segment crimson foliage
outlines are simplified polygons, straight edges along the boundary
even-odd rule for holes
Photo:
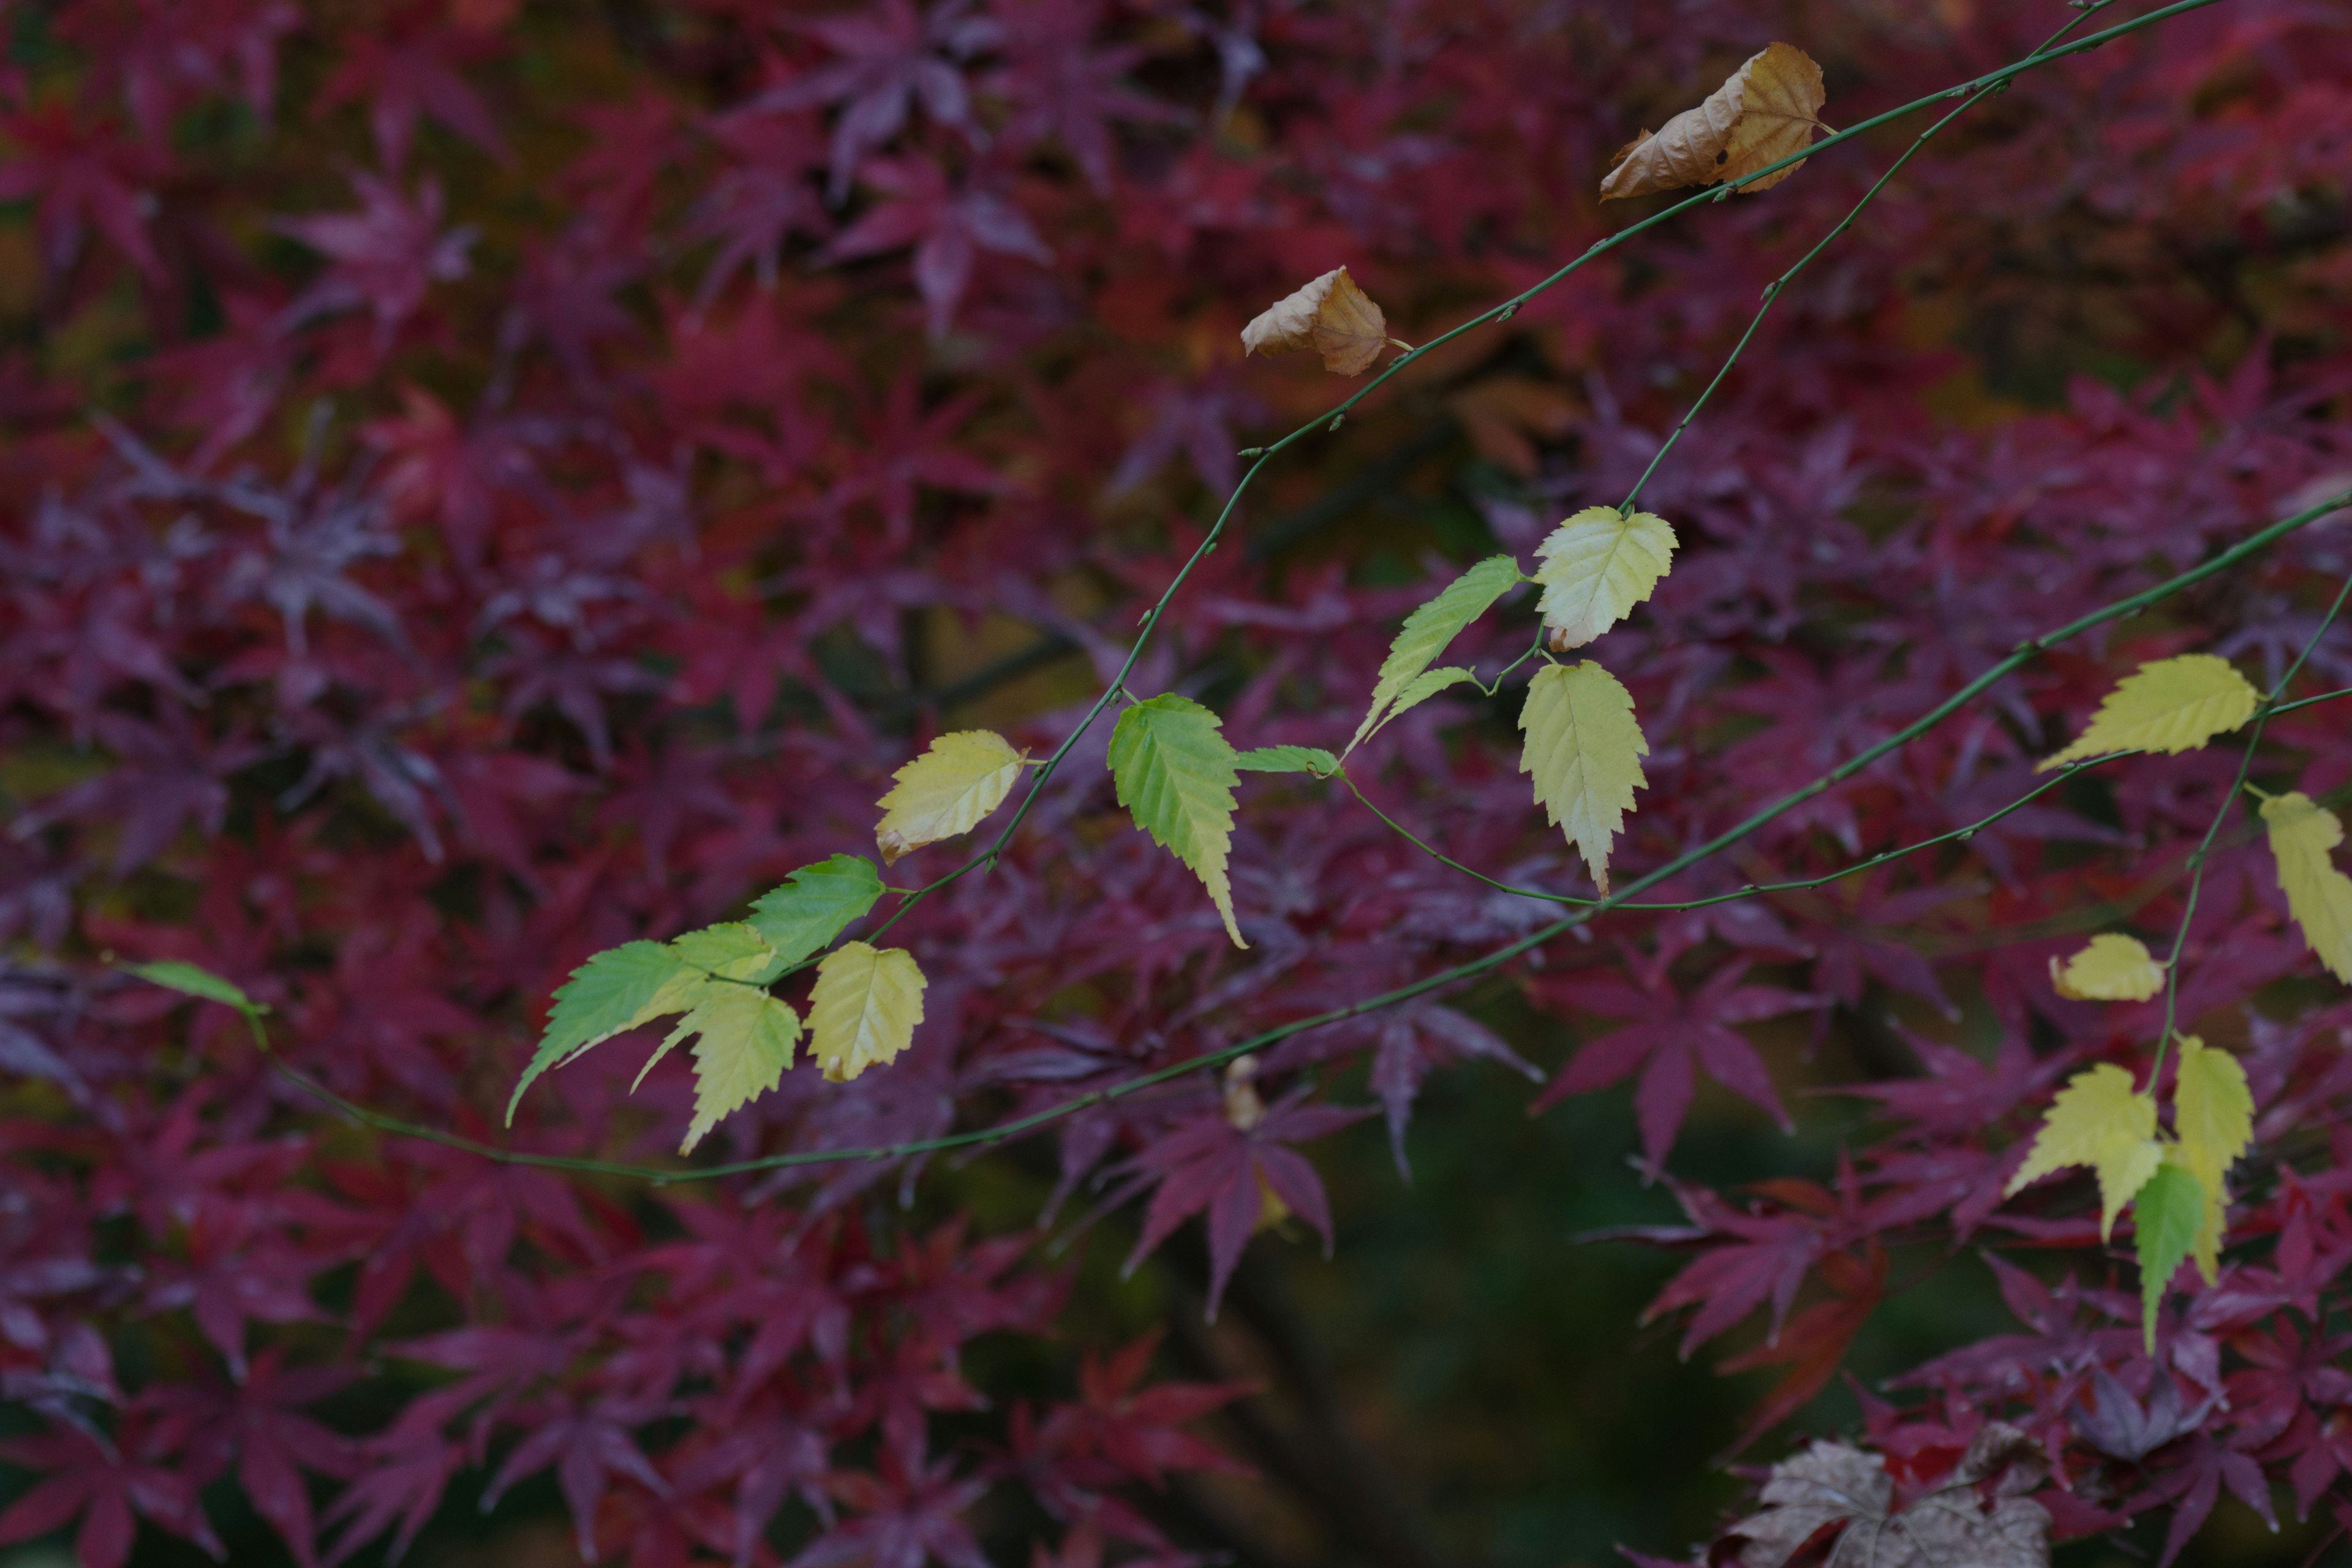
[[[1148,1384],[1148,1346],[1088,1365],[1076,1394],[953,1442],[941,1419],[982,1403],[959,1368],[974,1339],[1051,1332],[1064,1283],[1027,1235],[919,1234],[866,1199],[923,1179],[923,1161],[849,1163],[641,1189],[355,1130],[271,1071],[226,1011],[128,986],[100,961],[178,957],[232,977],[278,1014],[279,1047],[333,1090],[423,1123],[486,1137],[546,998],[586,953],[720,918],[871,827],[870,802],[929,732],[958,720],[1045,746],[1124,653],[1236,475],[1236,451],[1328,400],[1307,366],[1243,366],[1235,331],[1264,302],[1343,262],[1414,339],[1528,284],[1620,222],[1591,201],[1605,153],[1787,37],[1824,59],[1845,122],[2022,55],[2057,19],[2012,0],[1690,0],[1673,6],[621,0],[594,11],[510,0],[71,0],[8,13],[0,229],[0,1371],[23,1484],[0,1542],[71,1526],[82,1562],[113,1568],[142,1524],[217,1550],[200,1492],[225,1477],[299,1563],[398,1554],[462,1469],[488,1497],[551,1471],[582,1552],[642,1566],[724,1561],[974,1565],[984,1497],[1026,1497],[1040,1552],[1176,1559],[1137,1500],[1172,1472],[1222,1462],[1183,1427],[1230,1391]],[[2139,760],[2069,783],[1968,841],[1807,894],[1612,917],[1485,989],[1420,1001],[1284,1042],[1250,1083],[1203,1077],[1096,1107],[1052,1128],[1066,1198],[1141,1209],[1138,1255],[1203,1215],[1213,1301],[1253,1232],[1285,1207],[1329,1237],[1303,1144],[1383,1112],[1403,1166],[1416,1096],[1456,1062],[1541,1076],[1481,1016],[1515,993],[1581,1041],[1531,1106],[1633,1082],[1633,1126],[1689,1225],[1643,1237],[1696,1249],[1654,1310],[1692,1345],[1769,1320],[1734,1365],[1785,1365],[1752,1440],[1803,1408],[1890,1289],[1888,1258],[1978,1246],[2020,1324],[1869,1397],[1868,1432],[1901,1481],[1948,1473],[1988,1419],[2024,1426],[2059,1460],[2042,1496],[2063,1533],[2171,1508],[2169,1555],[2222,1489],[2317,1508],[2352,1464],[2331,1315],[2352,1257],[2351,1007],[2315,982],[2250,834],[2225,835],[2187,949],[2184,1012],[2243,1055],[2262,1106],[2220,1283],[2179,1299],[2152,1357],[2077,1187],[2007,1207],[2000,1190],[2039,1107],[2082,1064],[2144,1059],[2149,1010],[2059,1000],[2044,961],[2081,931],[2171,929],[2181,871],[2231,774],[2221,752]],[[2234,0],[2019,80],[1910,167],[1782,300],[1646,495],[1687,552],[1654,603],[1608,638],[1655,750],[1629,876],[1856,754],[2028,639],[2346,484],[2352,38],[2324,7]],[[1615,251],[1510,322],[1439,353],[1268,479],[1128,683],[1186,689],[1246,745],[1343,742],[1423,569],[1496,543],[1523,552],[1562,510],[1616,500],[1745,323],[1759,290],[1859,195],[1888,152],[1844,149]],[[719,1157],[890,1143],[1055,1105],[1525,934],[1552,908],[1461,879],[1395,837],[1344,791],[1254,774],[1244,784],[1234,952],[1184,871],[1117,814],[1096,727],[990,875],[951,888],[900,929],[931,977],[929,1018],[901,1061],[845,1086],[806,1072],[724,1125]],[[1960,718],[1657,896],[1815,874],[1973,821],[2021,793],[2031,766],[2133,659],[2208,647],[2274,676],[2351,566],[2340,520],[2118,630],[2025,670]],[[1455,695],[1409,714],[1357,769],[1380,804],[1447,854],[1517,881],[1569,888],[1573,864],[1512,771],[1507,704]],[[1878,1113],[1874,1142],[1735,1198],[1671,1174],[1702,1076],[1785,1123],[1799,1087],[1843,1083]],[[631,1064],[609,1048],[534,1089],[514,1144],[541,1152],[656,1159],[688,1118],[682,1064],[625,1100]],[[2325,705],[2277,721],[2256,780],[2352,784],[2352,726]],[[2318,689],[2352,679],[2352,637],[2324,639],[2307,668]],[[1527,626],[1489,625],[1488,669]]]

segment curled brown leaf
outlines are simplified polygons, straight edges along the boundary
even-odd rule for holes
[[[1738,179],[1809,147],[1825,96],[1822,68],[1800,48],[1777,41],[1749,58],[1700,105],[1674,117],[1654,136],[1646,131],[1621,150],[1601,188],[1601,200],[1622,199],[1673,189]],[[1801,161],[1739,187],[1744,194],[1760,193],[1801,168]]]
[[[1244,353],[1276,353],[1310,348],[1321,353],[1327,369],[1341,375],[1355,375],[1369,368],[1389,341],[1382,309],[1360,289],[1343,267],[1323,274],[1267,309],[1243,329]]]

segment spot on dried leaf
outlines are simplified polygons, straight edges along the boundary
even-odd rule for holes
[[[1322,354],[1327,370],[1351,377],[1370,367],[1389,341],[1382,309],[1354,283],[1344,266],[1318,277],[1264,311],[1242,331],[1244,353],[1277,353],[1309,348]]]
[[[1825,99],[1822,69],[1802,49],[1777,41],[1749,58],[1699,106],[1673,117],[1654,136],[1646,131],[1620,151],[1600,190],[1603,201],[1738,179],[1809,147]],[[1755,194],[1776,184],[1802,167],[1801,161],[1740,187],[1743,194]]]

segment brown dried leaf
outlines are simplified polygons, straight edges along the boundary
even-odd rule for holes
[[[1242,332],[1245,352],[1281,353],[1308,348],[1322,353],[1327,370],[1351,376],[1368,369],[1389,341],[1382,309],[1358,287],[1342,266],[1314,279],[1255,318]]]
[[[1600,189],[1602,201],[1739,178],[1810,146],[1825,95],[1821,67],[1798,47],[1777,41],[1751,58],[1699,106],[1675,116],[1654,136],[1646,132],[1622,149]],[[1739,188],[1752,195],[1776,184],[1802,166],[1801,161]]]
[[[1894,1485],[1877,1458],[1848,1445],[1823,1440],[1772,1468],[1761,1493],[1766,1508],[1726,1531],[1707,1558],[1720,1568],[1782,1568],[1807,1550],[1830,1543],[1824,1568],[2049,1568],[2048,1513],[2021,1494],[2047,1474],[2039,1445],[2012,1427],[1994,1423],[1980,1433],[1946,1484],[1898,1511],[1891,1510]],[[1985,1506],[1979,1491],[1991,1491],[1991,1507]]]

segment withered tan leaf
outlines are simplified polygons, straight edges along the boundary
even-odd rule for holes
[[[1600,190],[1603,201],[1740,178],[1810,146],[1825,98],[1822,68],[1800,48],[1777,41],[1749,58],[1700,105],[1674,117],[1654,135],[1645,132],[1622,150]],[[1802,167],[1801,161],[1740,187],[1744,194],[1755,194],[1776,184]]]
[[[1817,1440],[1806,1451],[1773,1467],[1762,1490],[1763,1510],[1729,1527],[1707,1561],[1744,1568],[1783,1568],[1794,1560],[1813,1563],[1827,1539],[1826,1568],[2047,1568],[2049,1515],[2025,1495],[2048,1473],[2040,1446],[2015,1429],[1995,1422],[1980,1432],[1958,1467],[1937,1488],[1896,1511],[1893,1482],[1876,1457],[1843,1443]]]
[[[1319,276],[1255,317],[1242,332],[1245,353],[1275,353],[1311,348],[1322,354],[1327,370],[1353,376],[1369,368],[1389,341],[1381,308],[1359,288],[1343,266]]]

